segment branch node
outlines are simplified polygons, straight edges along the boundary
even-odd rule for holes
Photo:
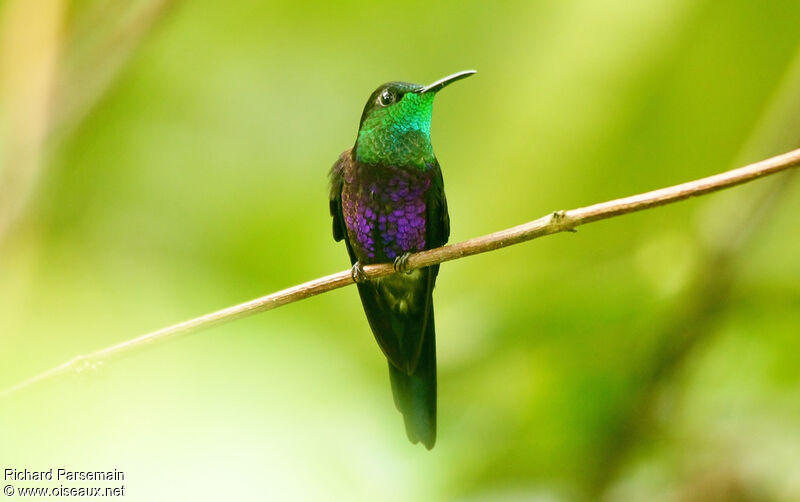
[[[100,368],[103,364],[102,360],[91,358],[93,357],[86,355],[88,356],[80,356],[74,359],[73,363],[74,367],[73,369],[74,373],[79,374],[96,370]]]
[[[571,218],[567,215],[567,211],[563,210],[557,210],[552,213],[550,223],[555,230],[561,232],[559,231],[578,232],[573,226],[574,224]]]

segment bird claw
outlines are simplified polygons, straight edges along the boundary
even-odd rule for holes
[[[411,253],[407,252],[395,258],[393,266],[394,270],[398,273],[409,274],[410,272],[408,269],[408,259]]]
[[[364,283],[368,279],[365,273],[364,269],[362,265],[358,260],[353,265],[351,271],[351,276],[353,280],[356,284]]]

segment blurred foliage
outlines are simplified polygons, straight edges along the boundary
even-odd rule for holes
[[[434,114],[433,139],[447,187],[454,242],[547,214],[697,178],[796,147],[800,132],[800,5],[790,0],[769,2],[696,0],[604,1],[337,3],[6,0],[1,4],[0,207],[9,223],[0,234],[0,388],[66,360],[147,331],[347,267],[346,252],[331,239],[326,196],[326,170],[354,140],[363,101],[376,86],[391,79],[426,83],[454,71],[476,67],[480,74],[440,94]],[[370,333],[354,288],[339,290],[107,364],[100,370],[53,381],[0,402],[0,467],[123,469],[130,500],[374,499],[395,500],[800,500],[800,368],[800,236],[796,233],[800,188],[787,177],[583,227],[575,235],[561,235],[444,265],[435,295],[440,369],[439,441],[432,453],[408,444],[391,396],[384,360]]]

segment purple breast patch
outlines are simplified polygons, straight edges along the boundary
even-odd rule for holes
[[[402,168],[371,165],[353,166],[352,172],[345,172],[342,194],[342,209],[351,244],[358,259],[366,263],[389,261],[406,252],[416,252],[426,248],[426,196],[431,184],[430,173],[413,168]]]

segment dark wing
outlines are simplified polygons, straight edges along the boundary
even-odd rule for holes
[[[351,150],[345,150],[340,156],[331,168],[329,175],[330,183],[329,204],[329,208],[333,221],[332,229],[334,240],[339,241],[346,237],[347,233],[342,212],[341,196],[344,172],[346,164],[351,161]]]
[[[439,165],[437,162],[433,168],[434,174],[431,188],[428,193],[427,205],[427,248],[432,248],[439,247],[447,243],[450,233],[450,224],[446,198],[445,196],[443,179]]]

